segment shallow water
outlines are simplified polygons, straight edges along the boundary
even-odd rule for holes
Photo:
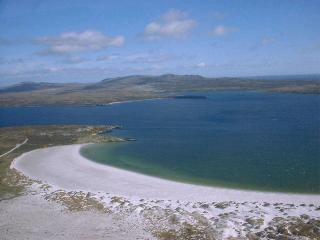
[[[122,125],[123,129],[114,131],[112,135],[134,138],[138,140],[134,142],[92,145],[81,150],[82,154],[94,161],[165,178],[201,184],[272,191],[315,193],[320,193],[320,99],[320,95],[284,94],[253,92],[221,92],[217,93],[198,93],[208,99],[181,99],[155,100],[117,104],[101,107],[72,107],[0,108],[1,126],[59,123],[68,124],[113,124]]]

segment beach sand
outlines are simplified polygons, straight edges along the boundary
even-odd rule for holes
[[[85,211],[75,212],[69,211],[62,205],[53,201],[47,201],[41,195],[35,194],[29,194],[27,195],[0,202],[0,210],[1,214],[0,221],[0,240],[6,240],[19,239],[23,240],[27,239],[38,240],[58,240],[101,239],[112,239],[119,240],[138,239],[145,240],[154,239],[151,234],[145,231],[141,222],[140,223],[138,218],[129,219],[120,214],[105,214],[95,211]]]
[[[38,180],[62,189],[95,192],[103,192],[115,195],[123,196],[129,198],[160,199],[168,199],[172,200],[216,202],[220,201],[263,202],[273,203],[277,202],[298,204],[302,203],[307,204],[316,204],[320,202],[320,195],[294,194],[263,192],[238,190],[189,184],[171,181],[145,175],[116,168],[96,163],[85,158],[79,153],[80,149],[83,145],[68,145],[62,146],[40,149],[25,153],[13,161],[11,167],[21,172],[32,179]]]
[[[38,149],[25,153],[13,160],[11,167],[34,180],[22,196],[11,199],[0,201],[0,233],[1,239],[142,239],[197,239],[202,240],[213,239],[268,239],[272,238],[293,239],[317,239],[320,221],[319,210],[320,195],[306,195],[247,191],[195,185],[166,180],[99,164],[89,160],[80,155],[79,151],[82,145],[77,144]]]

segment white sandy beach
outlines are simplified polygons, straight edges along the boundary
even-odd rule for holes
[[[202,186],[171,181],[132,172],[96,163],[89,160],[80,155],[79,151],[82,145],[68,145],[41,149],[25,153],[13,161],[11,167],[21,172],[32,179],[39,180],[44,183],[68,190],[79,190],[98,193],[101,192],[132,198],[157,199],[191,201],[203,201],[207,202],[216,201],[259,202],[266,202],[273,203],[278,202],[300,204],[298,203],[311,204],[316,204],[320,202],[320,195],[309,195],[261,192],[227,189],[223,188]]]

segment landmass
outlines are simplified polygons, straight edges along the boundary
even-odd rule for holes
[[[181,95],[177,96],[173,96],[174,99],[194,99],[192,100],[196,99],[194,100],[201,99],[207,99],[207,98],[206,96],[194,95]]]
[[[124,139],[105,135],[102,133],[106,133],[120,126],[113,126],[109,125],[105,126],[65,125],[48,125],[44,126],[32,126],[10,127],[0,128],[0,200],[10,198],[19,195],[22,189],[20,184],[14,184],[22,177],[14,171],[9,169],[12,160],[25,152],[40,148],[44,148],[52,146],[82,143],[88,143],[111,142],[124,141]],[[24,142],[24,144],[19,144]]]
[[[150,188],[141,195],[126,194],[125,188],[119,189],[124,192],[116,192],[121,183],[114,181],[114,190],[111,182],[105,184],[111,189],[102,189],[103,182],[97,183],[92,192],[87,189],[80,182],[64,181],[65,185],[53,184],[52,179],[62,181],[73,165],[72,161],[79,158],[78,148],[85,144],[90,143],[111,142],[107,144],[125,140],[107,134],[117,126],[51,125],[53,126],[35,126],[0,128],[0,197],[0,230],[2,239],[144,239],[158,239],[162,240],[183,239],[316,239],[320,237],[319,195],[277,195],[272,198],[246,200],[240,197],[251,197],[242,195],[236,200],[223,189],[216,189],[217,193],[211,195],[198,192],[190,199],[186,193],[182,200],[178,193],[160,197],[161,191]],[[122,175],[123,180],[134,193],[135,189],[130,184],[145,176],[105,166],[101,168],[97,164],[81,158],[87,166],[85,170],[80,167],[74,174],[90,174],[91,170],[97,173],[90,177],[98,181],[100,174],[110,174],[105,177],[117,176],[117,170],[128,175]],[[170,184],[180,184],[150,177],[139,190],[155,182],[169,184],[162,191],[166,192]],[[183,188],[189,188],[191,192],[196,191],[196,186],[181,183]],[[35,161],[40,161],[43,157],[42,166],[34,165]],[[40,177],[41,171],[36,171],[41,167],[46,175]],[[91,182],[90,178],[81,180]],[[211,196],[216,201],[209,201]],[[25,167],[31,167],[29,172]]]
[[[54,105],[103,105],[115,102],[119,102],[133,100],[139,100],[157,98],[169,98],[186,93],[201,91],[232,91],[236,90],[247,91],[259,91],[306,94],[320,94],[320,75],[300,77],[301,78],[286,76],[275,79],[271,77],[259,78],[209,78],[198,75],[184,75],[166,74],[158,76],[138,75],[113,78],[108,78],[96,83],[64,83],[25,82],[0,89],[0,106],[31,106]]]

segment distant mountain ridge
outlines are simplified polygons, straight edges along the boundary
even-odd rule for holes
[[[310,81],[308,80],[315,81],[320,81],[320,74],[300,74],[296,75],[272,75],[260,76],[256,76],[244,77],[248,79],[263,80],[293,80]]]
[[[228,77],[212,78],[204,77],[200,75],[186,75],[166,74],[157,76],[151,75],[131,75],[104,79],[98,82],[92,83],[62,83],[40,82],[33,82],[31,81],[18,83],[13,85],[0,88],[0,93],[24,92],[49,89],[58,88],[70,87],[75,86],[80,87],[81,85],[83,90],[93,90],[107,87],[118,86],[126,84],[134,84],[138,85],[151,84],[171,84],[176,84],[181,81],[186,82],[201,80],[210,81],[214,81],[218,82],[227,80],[231,82],[235,80],[259,80],[257,81],[275,80],[284,81],[282,80],[291,81],[320,81],[320,74],[300,75],[271,76],[264,76],[242,77]]]
[[[268,76],[261,80],[257,77],[247,78],[235,78],[231,77],[213,78],[204,77],[199,75],[185,75],[165,74],[160,76],[144,75],[135,75],[105,79],[95,83],[62,83],[32,82],[25,82],[0,89],[0,106],[49,105],[101,105],[116,101],[121,101],[151,98],[160,98],[176,96],[187,92],[204,91],[227,91],[234,90],[247,91],[251,90],[258,91],[281,92],[291,93],[320,94],[320,83],[314,75],[309,81],[300,76],[298,81],[296,77],[279,77],[279,79],[272,79],[268,80]]]
[[[168,81],[187,80],[193,79],[191,80],[198,80],[205,79],[205,78],[199,75],[181,75],[169,74],[165,74],[163,75],[156,76],[148,75],[133,75],[121,77],[111,78],[105,79],[97,83],[87,85],[84,89],[95,89],[97,88],[110,86],[130,84],[130,85],[134,84],[139,85],[150,84],[154,84],[160,81],[164,82]]]
[[[63,84],[52,83],[44,82],[22,82],[20,83],[6,87],[0,89],[0,93],[20,92],[30,91],[46,89],[51,88],[57,88],[62,87],[65,85]]]

